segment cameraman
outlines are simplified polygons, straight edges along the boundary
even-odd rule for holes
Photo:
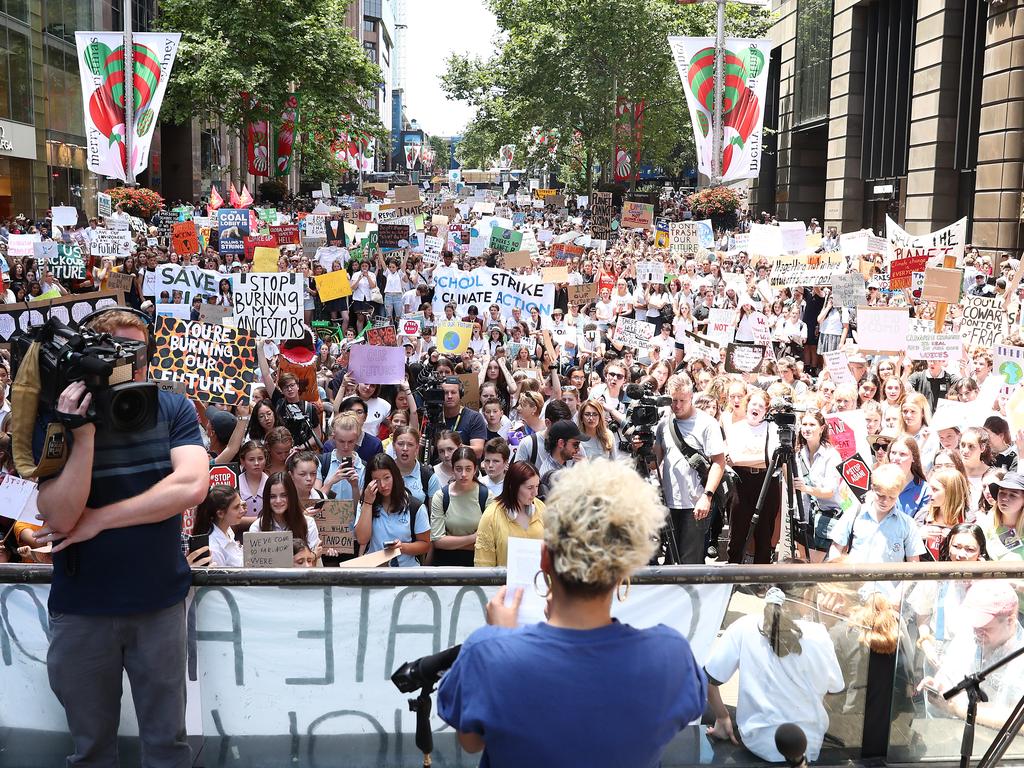
[[[279,373],[276,383],[271,372],[262,343],[257,343],[256,347],[262,380],[272,404],[279,417],[292,435],[295,442],[295,448],[301,450],[305,449],[318,450],[322,444],[319,413],[312,403],[302,399],[300,385],[297,377],[291,373]]]
[[[459,433],[463,444],[473,449],[479,458],[482,458],[487,435],[487,427],[483,416],[476,410],[461,405],[462,393],[462,386],[460,380],[451,374],[443,379],[441,386],[443,394],[443,416],[441,428]]]
[[[663,492],[673,522],[681,564],[704,564],[705,538],[710,522],[709,516],[715,492],[725,472],[725,447],[720,427],[713,418],[693,406],[693,382],[686,373],[678,373],[669,378],[665,388],[671,399],[672,417],[664,417],[656,428],[655,453],[661,467]]]
[[[92,423],[80,423],[72,427],[70,455],[60,475],[40,482],[37,506],[45,526],[40,532],[42,542],[53,542],[53,571],[49,602],[50,645],[47,660],[50,684],[66,713],[75,751],[68,764],[116,765],[123,671],[128,674],[139,722],[141,748],[148,765],[191,766],[191,750],[185,739],[185,597],[192,579],[180,546],[182,512],[204,500],[209,486],[208,462],[194,408],[183,395],[159,391],[157,426],[144,432],[98,432]],[[97,318],[91,329],[120,338],[147,342],[146,323],[131,313],[110,311]],[[93,399],[83,383],[72,383],[61,393],[56,410],[73,418],[85,416]],[[146,369],[135,371],[135,381],[146,381]]]

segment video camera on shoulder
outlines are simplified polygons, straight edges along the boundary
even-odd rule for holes
[[[81,381],[92,395],[92,401],[84,418],[101,429],[117,432],[145,431],[156,426],[158,407],[158,389],[155,383],[134,381],[135,373],[146,366],[148,346],[145,341],[115,338],[108,333],[100,333],[84,328],[76,331],[53,316],[45,323],[26,332],[18,332],[11,337],[12,364],[16,372],[25,362],[33,343],[38,343],[39,412],[55,412],[60,396],[69,384]]]

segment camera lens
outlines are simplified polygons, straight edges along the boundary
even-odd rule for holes
[[[129,389],[113,393],[110,405],[111,428],[118,431],[133,431],[143,428],[149,417],[149,401],[145,394],[137,389]]]

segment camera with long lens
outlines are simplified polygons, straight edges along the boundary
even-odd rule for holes
[[[288,403],[284,409],[282,414],[282,420],[291,435],[295,446],[303,446],[310,442],[314,437],[312,426],[303,409],[303,403]]]
[[[99,429],[116,432],[144,431],[155,427],[158,413],[158,388],[154,383],[133,381],[137,370],[144,369],[147,359],[147,345],[145,341],[115,338],[108,333],[98,333],[84,328],[76,331],[55,317],[27,332],[18,332],[11,337],[12,364],[17,371],[33,343],[38,341],[39,410],[55,412],[61,394],[68,385],[82,381],[93,398],[84,419],[96,424]]]
[[[624,389],[625,394],[631,401],[626,413],[626,422],[620,436],[620,449],[631,452],[641,453],[652,449],[655,437],[653,428],[661,419],[661,408],[671,404],[671,398],[667,396],[655,396],[654,392],[647,385],[629,384]]]
[[[417,387],[415,393],[421,396],[428,419],[432,422],[440,418],[444,404],[444,393],[441,386],[443,379],[431,368],[423,367],[416,380]]]
[[[776,398],[771,401],[764,420],[768,422],[776,423],[778,438],[780,446],[791,451],[795,450],[797,429],[796,425],[797,413],[803,413],[802,409],[794,408],[791,402],[782,398]]]

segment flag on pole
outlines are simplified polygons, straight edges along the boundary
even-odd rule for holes
[[[215,186],[211,184],[211,188],[209,196],[209,209],[215,211],[224,205],[224,200],[217,190]]]
[[[120,32],[76,32],[75,36],[84,110],[85,133],[88,149],[87,166],[90,171],[106,177],[126,180],[127,157],[125,116],[124,35]],[[133,67],[132,88],[134,109],[132,131],[132,156],[130,160],[134,174],[141,174],[147,168],[150,145],[180,39],[180,33],[133,33]]]
[[[248,191],[244,183],[242,186],[242,191],[239,199],[238,206],[244,208],[254,204],[254,199]]]
[[[762,152],[764,111],[766,93],[768,56],[773,43],[766,39],[725,38],[722,107],[723,133],[722,183],[758,177]],[[715,38],[668,37],[668,41],[686,94],[696,145],[699,171],[710,177],[712,173],[714,148]]]
[[[229,188],[229,203],[232,208],[237,208],[241,207],[240,203],[240,199],[238,194],[234,186],[233,182],[231,182]]]

